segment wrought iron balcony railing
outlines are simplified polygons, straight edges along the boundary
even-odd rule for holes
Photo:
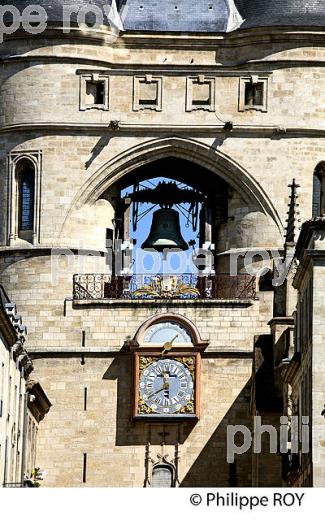
[[[226,274],[221,274],[205,277],[191,274],[175,275],[144,275],[114,276],[107,274],[78,274],[73,276],[73,299],[77,300],[130,299],[212,299],[252,299],[256,297],[256,278],[249,275],[241,275],[233,276]]]
[[[9,482],[3,483],[3,487],[8,488],[19,488],[34,487],[31,480],[26,480],[22,482]]]

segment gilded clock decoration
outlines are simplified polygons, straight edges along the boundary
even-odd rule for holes
[[[180,358],[180,361],[186,366],[189,371],[193,374],[195,373],[195,357],[182,357],[184,358]]]
[[[164,358],[151,356],[149,357],[141,356],[139,362],[140,373],[139,374],[138,414],[146,415],[147,414],[161,416],[186,415],[193,415],[195,411],[194,389],[195,385],[195,357],[187,356],[183,358]]]
[[[190,402],[180,410],[180,413],[189,414],[193,414],[194,412],[194,400],[193,400]]]
[[[138,404],[138,413],[143,414],[149,414],[154,412],[140,397]]]
[[[139,366],[140,370],[144,370],[149,365],[155,361],[156,357],[151,357],[141,356],[139,360]]]

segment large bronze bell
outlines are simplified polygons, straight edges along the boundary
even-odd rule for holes
[[[161,253],[165,249],[171,249],[175,248],[183,250],[187,250],[189,246],[183,238],[181,234],[179,214],[176,210],[170,209],[159,209],[154,212],[150,231],[148,236],[140,248],[145,249],[153,249]]]

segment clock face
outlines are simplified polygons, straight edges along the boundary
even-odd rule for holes
[[[140,397],[147,413],[154,414],[170,415],[183,413],[194,414],[194,382],[190,367],[194,362],[193,358],[187,358],[188,365],[172,358],[157,359],[150,364],[142,371],[139,384],[139,389]]]
[[[148,328],[144,337],[144,343],[158,343],[156,344],[164,343],[170,341],[174,338],[174,343],[191,343],[191,338],[187,330],[178,323],[171,321],[166,322],[160,322],[155,324]]]

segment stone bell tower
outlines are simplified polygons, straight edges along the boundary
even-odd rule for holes
[[[268,454],[268,473],[262,455],[252,458],[251,450],[227,459],[227,425],[240,425],[252,431],[252,414],[263,412],[256,401],[257,345],[270,334],[270,319],[284,317],[295,304],[294,290],[279,310],[279,293],[261,277],[274,273],[274,258],[283,258],[290,185],[294,177],[300,188],[300,218],[307,221],[312,215],[313,172],[324,159],[322,115],[325,5],[321,0],[256,1],[252,0],[185,0],[160,2],[133,0],[91,2],[54,0],[32,3],[46,10],[46,28],[38,34],[27,33],[23,27],[4,38],[0,48],[1,67],[0,76],[0,280],[28,327],[28,351],[34,366],[34,376],[41,381],[52,407],[39,428],[37,466],[46,471],[45,486],[222,486],[281,485],[280,457]],[[199,247],[213,260],[210,272],[177,271],[164,276],[160,268],[149,274],[138,268],[135,255],[150,233],[153,213],[159,211],[161,200],[146,197],[145,189],[153,190],[162,182],[175,185],[186,197],[170,196],[184,242],[182,249],[189,256]],[[63,30],[64,4],[73,6],[69,16],[69,30]],[[21,15],[29,3],[17,0],[11,2]],[[162,217],[155,226],[160,233],[166,223]],[[259,372],[259,389],[264,388],[263,371]],[[94,23],[101,12],[102,24]],[[270,406],[268,414],[279,413]]]

